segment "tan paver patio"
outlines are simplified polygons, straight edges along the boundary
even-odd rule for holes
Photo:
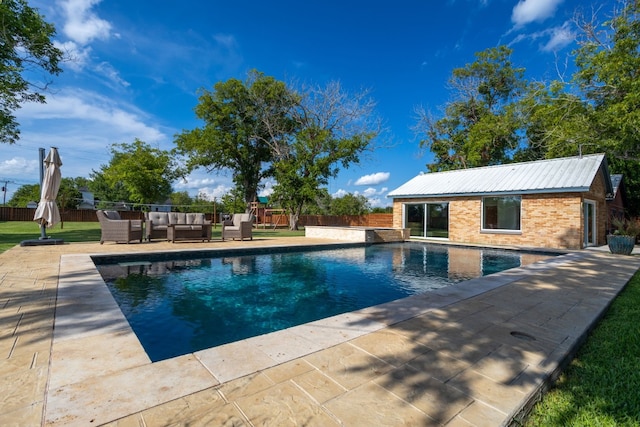
[[[0,255],[0,426],[72,425],[149,426],[182,425],[269,426],[386,426],[494,426],[509,422],[531,400],[569,357],[589,329],[640,266],[640,257],[613,256],[599,251],[578,252],[468,282],[425,295],[408,298],[267,335],[151,364],[89,260],[89,254],[328,243],[324,240],[295,237],[240,242],[111,244],[68,244],[57,246],[16,247]]]

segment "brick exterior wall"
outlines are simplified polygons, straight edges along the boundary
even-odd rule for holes
[[[522,195],[521,208],[521,232],[481,231],[482,197],[478,196],[425,199],[395,199],[393,206],[393,227],[403,227],[403,204],[425,202],[449,202],[449,241],[455,243],[468,243],[492,245],[509,245],[531,247],[568,249],[579,249],[583,247],[583,200],[595,201],[596,207],[596,221],[597,225],[596,236],[598,245],[606,244],[607,209],[605,195],[604,175],[599,173],[587,193],[562,193],[528,194]]]

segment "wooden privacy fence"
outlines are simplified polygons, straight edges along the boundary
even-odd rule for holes
[[[393,214],[368,214],[366,215],[304,215],[300,216],[299,223],[300,226],[355,226],[388,228],[392,227]]]
[[[0,221],[32,221],[34,217],[36,209],[32,208],[0,207]],[[68,209],[59,211],[62,221],[75,222],[96,222],[98,221],[96,213],[94,210],[85,210]],[[144,219],[144,212],[138,211],[118,211],[123,219]]]
[[[343,215],[339,216],[331,215],[302,215],[299,219],[299,226],[355,226],[378,227],[392,227],[392,214],[385,214],[351,215]],[[35,214],[35,208],[0,207],[0,221],[32,221]],[[85,210],[67,209],[60,212],[62,221],[75,222],[98,222],[95,211],[91,210]],[[123,219],[144,219],[144,212],[140,211],[119,211],[120,215]],[[289,225],[289,219],[287,215],[279,215],[277,223],[278,227],[284,227]],[[205,213],[206,217],[214,223],[219,223],[219,217],[213,218],[213,213]],[[277,218],[272,218],[272,224],[276,224],[275,219]]]

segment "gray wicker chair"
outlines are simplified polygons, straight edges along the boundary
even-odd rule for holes
[[[96,212],[101,228],[101,236],[100,243],[102,244],[106,241],[114,241],[120,243],[128,243],[135,240],[142,242],[143,236],[142,220],[123,220],[117,211],[108,211],[98,210]]]
[[[252,231],[254,218],[252,214],[245,213],[243,214],[233,214],[232,219],[223,221],[221,234],[223,242],[226,239],[234,239],[238,238],[243,241],[246,238],[252,240]]]

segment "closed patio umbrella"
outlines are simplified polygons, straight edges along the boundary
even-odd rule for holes
[[[60,222],[60,215],[56,200],[61,181],[61,173],[60,168],[62,163],[56,147],[52,147],[48,155],[44,160],[44,172],[41,184],[41,198],[33,219],[41,224],[42,235],[41,238],[46,238],[44,231],[45,227],[51,227]]]

